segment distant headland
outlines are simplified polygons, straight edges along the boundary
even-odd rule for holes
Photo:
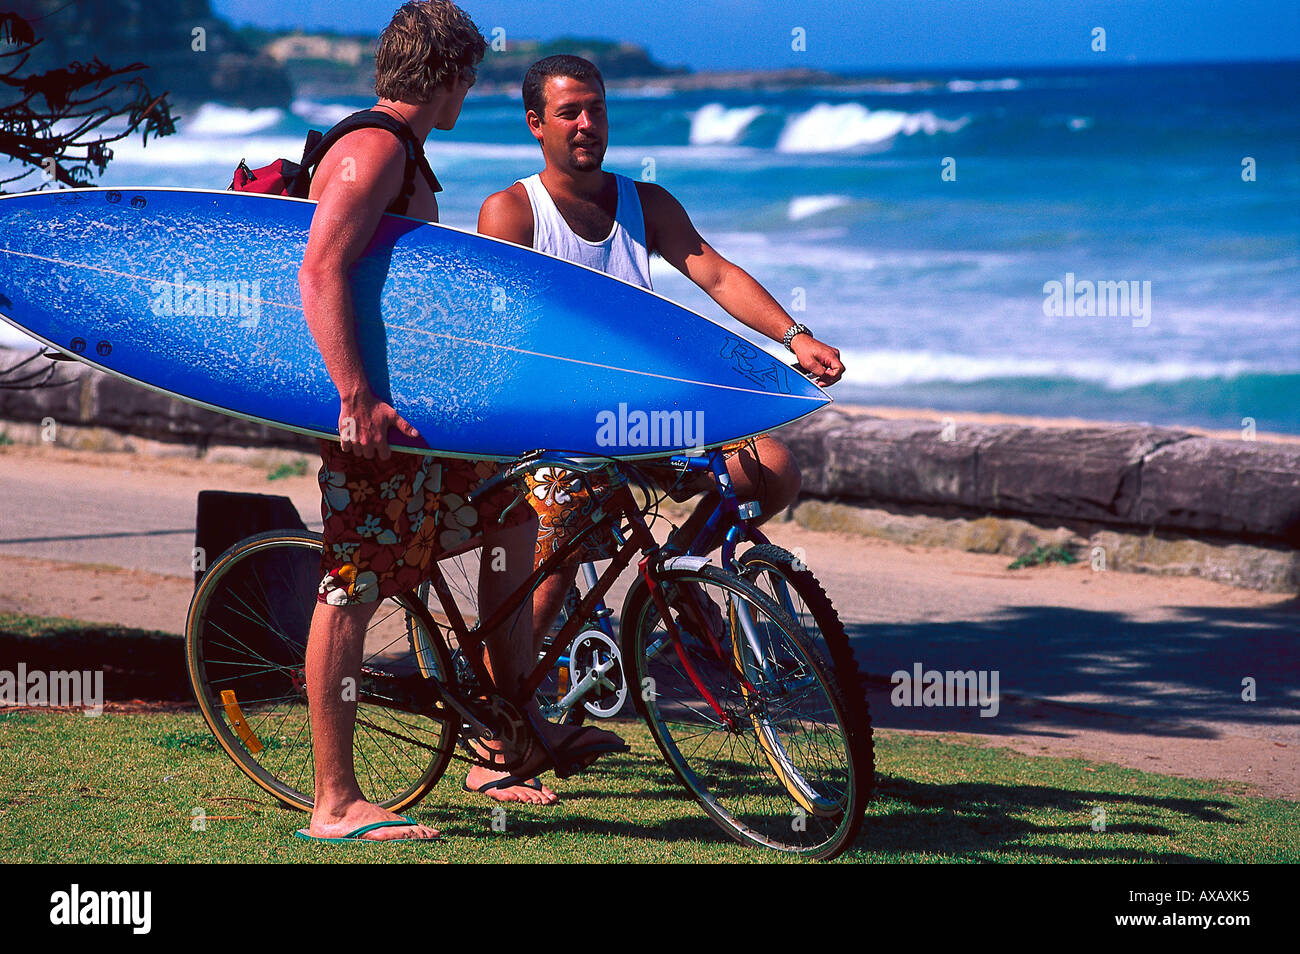
[[[233,26],[212,12],[210,0],[173,0],[161,8],[128,0],[97,0],[92,5],[67,4],[65,0],[29,0],[28,6],[43,40],[33,58],[33,68],[52,69],[97,58],[116,66],[139,62],[149,67],[146,80],[155,92],[168,91],[173,102],[183,107],[209,101],[244,107],[288,107],[294,98],[323,99],[372,96],[374,35]],[[843,82],[841,76],[814,70],[695,72],[685,66],[660,63],[643,46],[604,39],[566,36],[545,41],[510,38],[494,33],[488,35],[491,46],[479,72],[479,93],[517,93],[527,67],[539,57],[562,52],[584,56],[598,65],[611,88],[694,89],[775,88]]]
[[[806,69],[764,71],[695,72],[685,66],[659,63],[646,49],[635,44],[588,37],[565,36],[546,41],[488,38],[493,42],[479,70],[478,93],[517,93],[528,66],[540,58],[559,53],[579,55],[596,63],[610,88],[692,89],[773,88],[841,82],[842,78],[832,73]],[[244,46],[282,66],[297,96],[315,100],[373,95],[373,54],[376,37],[370,35],[296,31],[274,31],[244,26],[235,33]]]

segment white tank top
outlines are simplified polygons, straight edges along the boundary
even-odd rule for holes
[[[617,210],[610,234],[601,242],[591,242],[574,233],[558,209],[538,174],[519,181],[527,191],[533,211],[533,248],[600,271],[647,289],[652,289],[643,213],[635,182],[624,176],[615,174],[618,190]]]

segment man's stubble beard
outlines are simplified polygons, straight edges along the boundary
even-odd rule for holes
[[[594,154],[594,158],[587,160],[580,160],[575,158],[572,152],[569,153],[568,161],[571,169],[580,172],[587,172],[601,169],[606,150],[606,146],[601,146],[599,150],[598,154]],[[589,155],[593,153],[589,147],[587,150]]]

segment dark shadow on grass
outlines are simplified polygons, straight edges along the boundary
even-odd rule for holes
[[[1171,813],[1191,822],[1241,827],[1232,803],[1214,798],[1165,797],[1054,786],[971,782],[928,783],[897,776],[880,776],[876,798],[868,806],[862,830],[846,857],[867,861],[904,854],[923,854],[954,861],[988,861],[1001,856],[1050,862],[1205,863],[1215,859],[1157,847],[1132,847],[1133,835],[1156,839],[1176,837],[1180,830],[1162,819],[1108,824],[1105,831],[1091,831],[1095,808]],[[554,784],[562,799],[557,806],[506,805],[506,831],[493,830],[491,823],[496,802],[463,794],[459,787],[463,765],[454,762],[437,787],[420,803],[403,812],[442,830],[449,841],[549,837],[568,835],[663,843],[694,842],[704,846],[727,846],[735,843],[705,815],[666,765],[649,756],[607,759],[588,781],[578,777]],[[262,811],[280,810],[277,823],[287,833],[306,824],[307,814],[284,808],[263,792],[236,790]],[[649,821],[636,806],[679,802],[687,811],[683,817]],[[595,817],[581,801],[617,802],[616,818]],[[1077,838],[1074,844],[1025,844],[1033,838]],[[1052,821],[1035,821],[1021,816],[1045,813]],[[193,752],[206,761],[215,754]]]
[[[1082,862],[1198,863],[1215,860],[1157,847],[1145,849],[1115,843],[1135,835],[1156,838],[1176,837],[1178,830],[1158,822],[1136,821],[1110,825],[1100,833],[1090,829],[1094,809],[1125,807],[1175,813],[1197,823],[1241,826],[1229,802],[1212,799],[1154,796],[1049,786],[978,783],[931,784],[884,776],[849,855],[865,860],[882,855],[921,853],[952,860],[986,860],[990,855],[1031,856],[1043,861]],[[708,819],[665,764],[625,758],[602,768],[601,779],[634,790],[625,794],[583,785],[576,779],[555,785],[562,798],[557,811],[541,806],[507,806],[507,832],[492,831],[490,820],[493,804],[442,803],[436,790],[419,810],[455,838],[483,839],[507,836],[541,837],[562,832],[580,836],[616,837],[666,843],[687,840],[719,845],[733,844],[732,839]],[[677,801],[692,807],[692,816],[654,822],[637,816],[636,803]],[[581,806],[565,807],[565,799],[617,800],[628,808],[616,819],[585,816]],[[1086,838],[1088,845],[1026,845],[1027,840],[1056,836]],[[1059,817],[1059,822],[1039,823],[1020,816],[1046,812]]]
[[[874,677],[873,717],[877,727],[962,731],[989,734],[1051,734],[1084,728],[1211,739],[1221,734],[1209,723],[1235,723],[1259,727],[1295,725],[1300,717],[1293,700],[1300,689],[1300,599],[1270,608],[1177,607],[1173,619],[1140,622],[1122,614],[1053,607],[1013,607],[994,618],[966,622],[851,624],[847,629],[861,667]],[[926,670],[998,671],[1003,704],[995,717],[980,717],[978,707],[903,707],[890,704],[893,672],[911,672],[917,662]],[[1243,678],[1256,679],[1257,701],[1242,701]],[[1041,703],[1038,699],[1087,696],[1087,701],[1074,704]]]
[[[33,625],[30,618],[0,613],[0,660],[5,660],[4,668],[16,668],[18,663],[24,663],[28,671],[103,671],[104,702],[142,700],[193,702],[186,666],[183,640],[180,636],[119,626],[84,623],[78,621],[41,619]]]
[[[892,776],[881,776],[875,799],[852,851],[857,854],[924,852],[951,858],[976,860],[987,853],[1027,854],[1058,861],[1191,863],[1213,861],[1177,851],[1145,850],[1112,844],[1118,836],[1137,835],[1168,838],[1178,833],[1162,824],[1139,822],[1107,825],[1105,831],[1092,831],[1093,811],[1121,806],[1176,813],[1195,822],[1239,826],[1245,823],[1229,814],[1235,808],[1231,803],[1212,799],[1154,796],[1045,786],[978,783],[929,784]],[[1026,839],[1054,835],[1087,837],[1096,846],[1024,845]],[[1045,811],[1061,816],[1058,824],[1041,824],[1019,817],[1023,813]]]

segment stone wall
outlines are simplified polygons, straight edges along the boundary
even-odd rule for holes
[[[1087,561],[1101,548],[1109,568],[1190,574],[1273,591],[1295,591],[1300,581],[1300,445],[1208,438],[1178,429],[1129,424],[1050,428],[1011,424],[946,424],[921,420],[888,420],[830,409],[779,430],[804,472],[802,500],[795,517],[814,529],[867,533],[895,540],[1019,555],[1036,546],[1065,546]],[[0,390],[0,421],[23,422],[27,430],[49,418],[60,426],[126,434],[200,452],[225,445],[316,452],[313,439],[202,409],[71,362],[60,362],[53,382],[37,390]],[[0,349],[0,369],[12,366],[22,355]]]

